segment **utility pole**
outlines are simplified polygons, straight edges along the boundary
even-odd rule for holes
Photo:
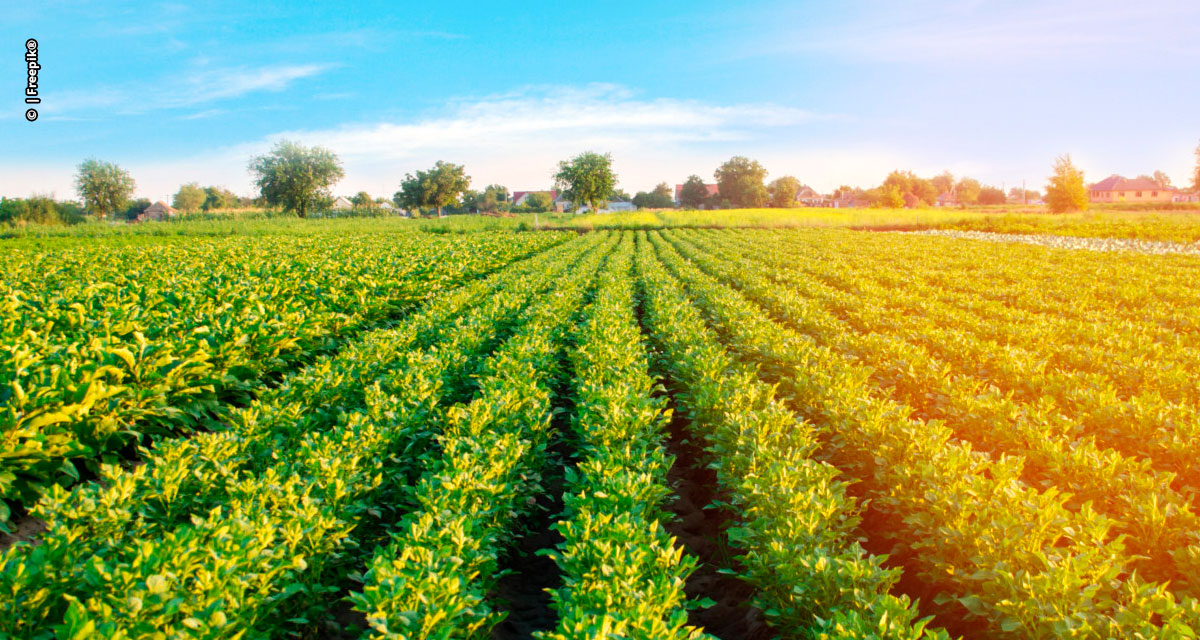
[[[1027,205],[1027,192],[1025,186],[1025,180],[1023,177],[1022,182],[1022,197],[1023,205]]]

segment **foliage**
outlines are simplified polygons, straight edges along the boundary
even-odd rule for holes
[[[114,217],[118,219],[129,221],[135,220],[152,204],[150,200],[145,198],[140,198],[128,202],[122,211],[118,212]]]
[[[681,206],[684,209],[688,209],[692,210],[699,209],[709,203],[709,192],[703,180],[698,175],[691,175],[685,181],[682,186],[680,194]]]
[[[194,182],[182,185],[174,196],[172,202],[172,207],[182,212],[191,213],[198,211],[203,207],[206,201],[207,197],[205,190],[200,187],[198,183]]]
[[[664,209],[674,207],[673,195],[670,187],[665,183],[660,183],[650,192],[638,192],[632,200],[632,203],[639,208]]]
[[[76,190],[88,211],[102,219],[123,209],[136,186],[135,182],[128,172],[122,169],[115,164],[94,159],[88,159],[79,165],[75,180]]]
[[[757,207],[765,205],[769,199],[769,194],[763,183],[768,171],[758,162],[741,156],[735,156],[720,166],[713,174],[718,184],[721,198],[728,201],[732,207]]]
[[[982,191],[982,188],[978,180],[963,176],[955,186],[955,192],[961,204],[969,205],[979,203]]]
[[[1088,208],[1089,200],[1084,180],[1083,172],[1072,165],[1069,154],[1058,157],[1055,163],[1054,172],[1045,190],[1047,203],[1051,211],[1055,213],[1060,213],[1076,211],[1083,211]]]
[[[982,205],[994,205],[1005,204],[1006,197],[1002,189],[989,186],[987,186],[980,189],[978,197],[978,203]]]
[[[352,204],[357,207],[365,207],[370,206],[374,202],[368,193],[364,191],[360,191],[354,195],[351,199]]]
[[[203,208],[206,211],[213,211],[235,207],[240,204],[240,199],[233,193],[229,190],[223,187],[213,186],[205,187],[205,197]],[[328,196],[323,196],[316,201],[323,204],[328,198]]]
[[[307,217],[308,212],[330,198],[330,188],[345,176],[339,158],[332,151],[319,147],[307,148],[295,142],[283,140],[277,143],[271,153],[251,159],[249,167],[262,197],[270,206],[279,206],[287,211],[294,212],[301,218]],[[215,194],[210,191],[209,199]],[[206,207],[210,204],[206,198]]]
[[[779,208],[796,207],[796,198],[801,186],[799,180],[791,176],[784,176],[771,182],[768,187],[772,206]]]
[[[915,196],[926,205],[934,205],[939,194],[937,189],[931,181],[919,177],[910,171],[895,170],[890,173],[881,186],[882,188],[881,194],[888,192],[893,188],[899,192],[902,202],[905,195],[910,194]],[[887,197],[889,202],[894,201],[889,193]]]
[[[464,166],[438,160],[432,168],[426,171],[418,171],[415,175],[407,173],[395,198],[397,207],[417,211],[425,207],[433,208],[437,211],[438,217],[442,217],[444,208],[456,202],[469,189],[470,177],[465,174]]]
[[[890,185],[885,185],[873,191],[871,203],[873,207],[898,209],[905,206],[904,195],[899,186],[892,184]]]
[[[581,205],[586,204],[593,213],[599,211],[615,190],[618,177],[613,173],[611,154],[600,154],[588,151],[581,154],[568,161],[560,161],[557,171],[554,175],[555,185],[564,198],[571,203],[578,212]]]
[[[0,224],[9,225],[71,225],[81,223],[84,219],[83,212],[77,204],[70,202],[58,202],[47,196],[33,196],[29,198],[0,198]]]
[[[937,191],[939,195],[954,192],[956,191],[956,185],[962,185],[960,180],[957,184],[954,177],[950,171],[944,171],[943,173],[936,176],[930,180],[931,183]],[[961,201],[961,193],[960,198]]]

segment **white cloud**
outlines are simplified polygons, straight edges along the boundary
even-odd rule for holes
[[[319,74],[334,66],[327,64],[278,65],[259,67],[238,67],[206,68],[202,63],[199,68],[169,79],[161,79],[156,82],[55,93],[47,92],[45,111],[56,114],[71,114],[105,112],[124,114],[136,114],[165,109],[187,108],[217,101],[226,100],[261,91],[281,91],[295,81]]]

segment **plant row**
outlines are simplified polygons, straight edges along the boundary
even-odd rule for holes
[[[946,425],[909,418],[910,409],[873,391],[867,370],[807,338],[794,336],[737,292],[715,280],[684,259],[660,237],[653,238],[660,257],[732,349],[761,367],[761,377],[776,384],[792,406],[826,434],[821,454],[860,483],[856,486],[871,503],[866,528],[871,544],[886,549],[905,569],[911,589],[933,596],[941,622],[961,621],[964,630],[985,626],[994,637],[1190,637],[1198,627],[1200,608],[1192,598],[1176,599],[1164,585],[1144,582],[1133,570],[1123,537],[1112,535],[1112,521],[1085,505],[1077,512],[1066,508],[1066,496],[1053,489],[1039,491],[1020,480],[1021,460],[1003,457],[993,460],[955,441]]]
[[[928,619],[919,620],[913,602],[890,594],[899,572],[881,567],[882,558],[867,554],[857,542],[858,509],[837,469],[812,457],[818,445],[815,429],[781,404],[771,387],[759,381],[754,368],[735,361],[708,327],[681,287],[658,262],[644,235],[640,235],[637,269],[645,307],[646,322],[663,355],[662,365],[679,386],[676,396],[691,421],[695,437],[703,438],[737,524],[728,532],[731,545],[741,550],[742,577],[758,589],[753,600],[775,630],[789,637],[936,638],[945,634],[926,628]]]
[[[513,540],[516,525],[536,504],[535,496],[546,491],[543,480],[552,433],[550,425],[557,398],[554,391],[571,322],[578,312],[615,237],[605,239],[606,249],[580,261],[569,275],[556,279],[553,293],[540,297],[514,335],[487,362],[478,375],[478,391],[469,403],[456,405],[445,412],[435,446],[415,458],[422,470],[419,478],[403,498],[413,506],[396,525],[389,543],[375,550],[362,577],[362,589],[349,596],[356,610],[365,614],[370,629],[366,636],[377,638],[487,638],[505,614],[488,598],[501,575],[500,558]]]
[[[581,240],[507,269],[473,287],[470,294],[441,298],[398,328],[373,332],[358,345],[304,369],[293,382],[238,413],[229,430],[161,443],[142,465],[131,470],[109,467],[102,486],[84,487],[40,508],[50,528],[36,546],[18,543],[0,558],[1,630],[20,638],[85,629],[103,637],[140,637],[156,633],[214,637],[265,637],[313,625],[326,616],[353,572],[361,570],[371,534],[394,516],[404,487],[416,477],[444,419],[446,396],[470,396],[481,359],[530,312],[520,311],[531,299],[551,289],[576,249],[596,254],[596,240]]]
[[[623,637],[685,640],[710,637],[689,625],[684,583],[697,561],[683,552],[663,526],[670,516],[663,508],[672,492],[667,479],[673,460],[663,445],[667,420],[666,397],[654,395],[658,385],[648,370],[649,362],[635,314],[632,269],[633,234],[627,232],[599,278],[597,292],[574,336],[577,346],[571,355],[575,411],[571,423],[581,461],[567,472],[564,511],[556,527],[564,541],[548,553],[561,569],[563,585],[551,593],[559,621],[553,631],[540,635],[547,640]]]
[[[518,243],[515,239],[421,242],[417,239],[393,240],[392,247],[366,237],[334,241],[229,239],[184,250],[177,247],[102,252],[97,248],[24,256],[6,277],[0,312],[0,460],[0,528],[6,524],[9,503],[27,508],[52,484],[68,485],[99,470],[100,464],[126,458],[145,437],[222,428],[230,402],[243,405],[267,382],[316,354],[335,350],[343,336],[396,315],[465,278],[476,277],[554,242]]]

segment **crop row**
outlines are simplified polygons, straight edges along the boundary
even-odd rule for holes
[[[575,412],[571,422],[582,461],[566,471],[567,485],[563,518],[556,526],[564,541],[549,553],[561,570],[563,586],[551,593],[558,618],[556,629],[541,636],[547,640],[614,637],[677,640],[711,638],[689,625],[683,584],[697,562],[678,547],[663,525],[671,516],[662,509],[672,492],[667,477],[673,461],[663,445],[667,417],[666,398],[653,395],[658,385],[649,372],[649,360],[635,316],[632,265],[633,235],[628,231],[599,278],[596,295],[575,335],[576,347],[570,358],[574,375]]]
[[[1066,508],[1067,497],[1052,489],[1041,492],[1020,481],[1021,460],[1010,458],[989,459],[956,442],[950,429],[940,423],[911,419],[908,408],[872,390],[868,370],[810,340],[790,333],[737,292],[709,277],[658,236],[653,241],[660,258],[680,281],[727,344],[743,357],[762,366],[762,377],[777,384],[792,406],[826,434],[821,454],[858,481],[863,495],[871,501],[867,528],[873,546],[884,548],[934,597],[945,620],[961,620],[970,625],[987,624],[991,634],[1000,637],[1140,637],[1187,636],[1195,632],[1200,609],[1192,598],[1176,599],[1164,585],[1144,582],[1134,571],[1122,537],[1112,535],[1113,522],[1085,505],[1076,512]]]
[[[468,404],[451,407],[441,419],[436,445],[426,453],[414,452],[423,472],[403,499],[413,507],[396,525],[389,544],[377,549],[368,563],[361,591],[350,596],[355,608],[366,615],[372,638],[487,638],[504,616],[487,598],[500,576],[500,555],[512,541],[516,523],[536,502],[535,496],[545,491],[542,479],[547,462],[546,449],[552,437],[550,423],[555,402],[554,382],[561,376],[560,366],[570,326],[616,237],[605,238],[605,250],[584,259],[567,275],[556,279],[553,293],[540,297],[512,337],[488,360],[478,375],[478,392]]]
[[[881,558],[866,554],[856,541],[857,509],[836,469],[811,457],[818,445],[814,429],[776,400],[771,387],[757,380],[755,368],[736,363],[690,302],[683,289],[660,265],[642,234],[637,264],[647,323],[663,354],[663,366],[680,386],[676,395],[691,420],[695,436],[703,438],[738,525],[729,531],[730,542],[742,551],[743,578],[756,587],[755,602],[772,626],[789,637],[876,637],[903,638],[946,637],[925,627],[929,620],[916,620],[917,612],[908,599],[888,594],[899,574],[880,565]]]
[[[1077,439],[1059,425],[1070,422],[1067,417],[1048,413],[1045,407],[1023,405],[964,376],[946,373],[953,368],[917,347],[888,334],[877,334],[847,326],[820,306],[816,299],[803,297],[794,277],[785,280],[798,286],[780,286],[783,280],[769,268],[749,258],[745,247],[723,248],[717,238],[707,237],[696,246],[672,236],[681,253],[710,274],[730,283],[776,318],[831,349],[870,368],[872,385],[890,390],[894,399],[920,409],[914,415],[946,422],[956,436],[989,450],[1023,457],[1022,477],[1033,485],[1072,492],[1074,499],[1067,504],[1077,510],[1085,501],[1115,519],[1114,532],[1128,534],[1128,550],[1135,559],[1134,566],[1149,579],[1174,582],[1176,589],[1184,588],[1196,571],[1200,547],[1194,546],[1200,523],[1187,497],[1170,488],[1171,476],[1155,472],[1146,461],[1133,460],[1113,451],[1098,448],[1090,439]],[[865,298],[858,303],[865,308],[873,303]]]
[[[210,637],[258,637],[319,622],[353,571],[360,571],[372,534],[393,517],[403,489],[419,472],[423,455],[433,444],[446,396],[470,395],[479,360],[521,320],[521,307],[550,288],[577,251],[595,253],[596,240],[582,240],[547,252],[437,300],[398,328],[373,332],[353,347],[311,365],[246,409],[239,410],[229,430],[162,442],[142,465],[131,470],[109,467],[102,486],[82,487],[38,508],[50,527],[38,545],[17,544],[0,557],[0,620],[1,630],[18,637],[41,637],[55,628],[61,636],[86,629],[103,637],[140,637],[154,632]]]
[[[262,384],[316,354],[336,349],[340,336],[382,321],[463,280],[492,271],[525,254],[553,245],[560,237],[519,243],[513,239],[428,241],[398,235],[386,245],[366,237],[319,243],[290,240],[228,240],[183,250],[178,247],[115,251],[81,248],[60,254],[23,254],[6,276],[0,311],[0,401],[0,460],[0,528],[6,525],[9,502],[28,508],[52,484],[69,485],[83,474],[96,473],[103,462],[120,460],[147,436],[187,433],[200,428],[223,428],[229,403],[245,404]]]

